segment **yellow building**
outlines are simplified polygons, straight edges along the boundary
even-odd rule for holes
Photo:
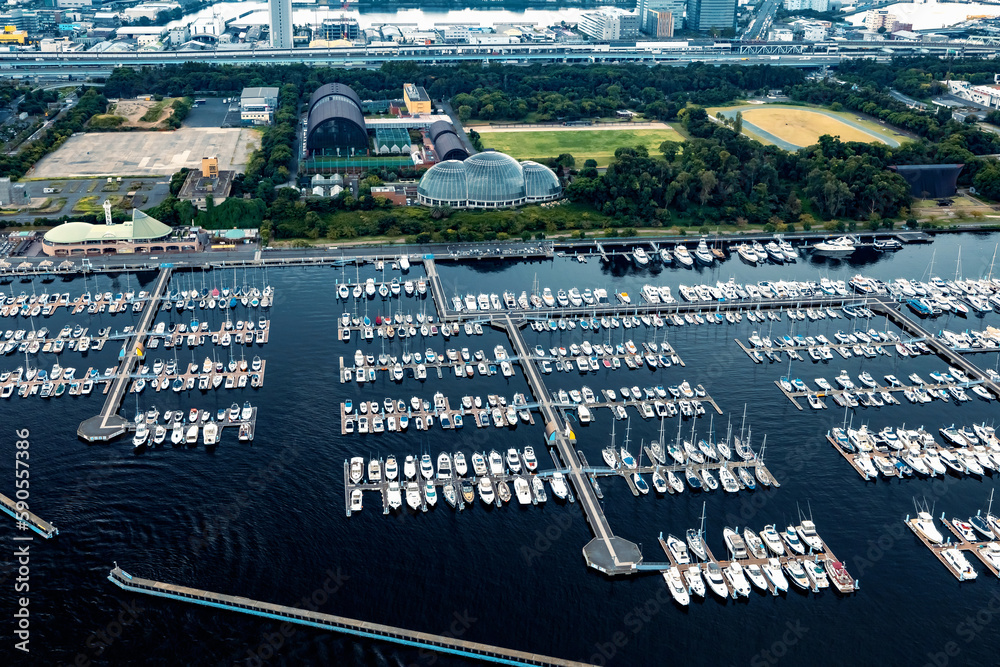
[[[27,32],[22,30],[17,30],[15,26],[8,25],[4,27],[3,31],[0,35],[0,43],[5,44],[15,43],[23,45],[27,42]]]
[[[404,84],[404,100],[407,110],[411,115],[420,114],[430,114],[432,111],[431,101],[425,89],[410,83]]]

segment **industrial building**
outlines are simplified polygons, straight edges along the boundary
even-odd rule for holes
[[[530,203],[554,200],[561,196],[562,189],[557,177],[551,170],[537,163],[528,161],[520,163],[508,155],[493,151],[485,151],[468,157],[465,161],[449,160],[437,164],[430,168],[420,180],[417,191],[418,203],[429,206],[448,206],[454,208],[508,208]]]
[[[368,152],[369,142],[360,98],[349,86],[335,83],[323,85],[311,95],[308,115],[306,137],[306,151],[310,156],[324,155],[349,156]]]
[[[279,88],[275,87],[244,88],[240,98],[240,117],[242,125],[270,125],[273,121],[278,102]]]
[[[469,154],[454,128],[451,124],[445,121],[437,121],[428,128],[428,137],[431,141],[439,161],[456,160],[461,161],[466,159]]]

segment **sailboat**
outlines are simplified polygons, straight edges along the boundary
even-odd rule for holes
[[[692,553],[702,560],[708,560],[707,553],[703,539],[703,535],[706,503],[703,502],[703,509],[700,526],[698,530],[688,529],[686,533],[686,542]]]

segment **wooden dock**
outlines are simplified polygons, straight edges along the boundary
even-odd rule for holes
[[[996,570],[982,557],[974,544],[967,541],[956,531],[949,521],[942,521],[959,540],[954,543],[947,543],[943,545],[937,545],[928,540],[908,519],[903,522],[913,533],[938,559],[955,578],[960,581],[967,581],[960,571],[956,570],[944,556],[944,552],[951,549],[970,552],[977,556],[980,560],[994,576],[1000,576]]]
[[[17,508],[17,503],[6,495],[0,494],[0,510],[9,515],[46,539],[50,539],[59,533],[59,530],[53,525],[46,521],[27,509],[21,510]]]
[[[482,661],[508,665],[523,665],[561,667],[587,667],[583,663],[493,646],[441,635],[436,635],[312,611],[160,582],[132,576],[116,565],[107,578],[114,584],[125,591],[155,596],[286,622],[402,645],[416,649],[448,654]]]

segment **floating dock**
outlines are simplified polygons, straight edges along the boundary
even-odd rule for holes
[[[563,667],[587,667],[582,663],[498,647],[440,635],[435,635],[323,613],[258,601],[247,598],[222,594],[135,577],[116,566],[110,573],[108,579],[121,589],[136,593],[155,596],[321,629],[405,646],[417,649],[453,655],[497,664]]]

